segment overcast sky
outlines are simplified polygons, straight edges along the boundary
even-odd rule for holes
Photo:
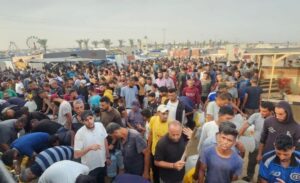
[[[300,42],[300,15],[299,10],[300,4],[300,0],[51,0],[47,1],[41,0],[0,0],[0,49],[7,49],[10,41],[14,41],[21,48],[26,48],[26,38],[32,35],[48,39],[48,44],[49,48],[54,48],[73,47],[77,46],[75,39],[88,38],[91,40],[100,40],[110,38],[116,45],[119,38],[126,40],[130,38],[138,39],[147,35],[150,41],[163,42],[163,29],[165,29],[166,42],[193,40],[223,40],[247,42],[265,41],[268,42],[284,42],[289,41],[296,42]]]

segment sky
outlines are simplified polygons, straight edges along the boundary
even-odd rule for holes
[[[78,47],[75,40],[88,38],[91,40],[111,39],[116,46],[117,44],[117,39],[123,39],[129,44],[128,38],[140,39],[147,35],[149,42],[164,42],[183,41],[224,40],[238,42],[255,42],[259,41],[272,42],[300,42],[300,13],[298,13],[300,5],[300,0],[186,0],[51,0],[47,1],[39,0],[0,0],[0,50],[8,49],[9,41],[14,41],[20,49],[27,48],[26,43],[26,39],[30,36],[36,36],[42,39],[48,39],[48,48],[55,48]]]

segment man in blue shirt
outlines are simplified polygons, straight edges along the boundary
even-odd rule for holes
[[[275,150],[269,152],[264,155],[262,161],[260,162],[259,173],[261,183],[275,182],[284,183],[295,183],[300,182],[300,152],[295,150],[295,146],[292,139],[289,135],[281,134],[276,137],[274,147],[275,145]]]
[[[241,157],[237,153],[231,149],[236,143],[236,139],[238,134],[237,130],[229,125],[222,128],[218,130],[222,130],[217,133],[217,145],[214,145],[204,150],[200,157],[200,160],[199,183],[226,183],[237,180],[239,175],[242,173],[243,161]]]
[[[55,135],[51,136],[47,133],[39,132],[34,132],[36,133],[31,133],[23,136],[17,139],[11,144],[11,148],[17,150],[18,154],[22,156],[23,155],[27,155],[25,156],[31,157],[42,151],[51,146],[58,143],[59,141],[58,136]]]

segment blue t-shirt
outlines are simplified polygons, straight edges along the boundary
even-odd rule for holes
[[[89,100],[89,104],[90,104],[92,110],[95,109],[95,108],[100,106],[100,101],[101,97],[98,95],[93,95],[95,96],[91,96]]]
[[[136,86],[134,86],[131,88],[127,86],[126,86],[122,88],[121,89],[121,97],[124,97],[125,98],[126,106],[127,109],[131,109],[132,107],[132,103],[137,100],[136,96],[138,95],[138,90]]]
[[[243,166],[243,161],[239,155],[236,152],[232,151],[232,155],[228,158],[224,158],[219,156],[216,151],[216,146],[211,146],[203,151],[200,161],[207,167],[207,170],[205,182],[208,183],[226,183],[231,182],[232,177],[241,175]]]
[[[211,103],[211,101],[215,101],[217,96],[217,92],[215,91],[211,92],[210,92],[208,96],[208,99]]]
[[[31,157],[32,157],[33,153],[34,152],[38,153],[45,149],[49,147],[49,139],[50,135],[48,133],[38,132],[34,132],[36,133],[31,133],[23,136],[19,138],[12,142],[11,147],[16,149],[19,151],[20,155],[25,155]]]
[[[293,153],[290,166],[287,168],[285,168],[280,165],[280,161],[276,154],[274,150],[269,152],[264,155],[262,161],[260,162],[259,169],[259,175],[260,177],[268,182],[277,182],[279,181],[275,179],[278,178],[282,179],[286,183],[300,183],[300,152],[296,151]]]

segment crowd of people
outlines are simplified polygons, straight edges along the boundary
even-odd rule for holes
[[[262,89],[259,85],[259,71],[256,63],[249,61],[241,61],[236,64],[232,63],[220,64],[209,59],[172,59],[163,58],[154,60],[136,61],[120,67],[113,65],[97,68],[90,65],[75,64],[69,67],[58,67],[41,71],[31,68],[24,70],[1,70],[0,75],[1,88],[0,93],[0,141],[1,159],[17,181],[28,182],[35,180],[41,183],[75,182],[80,183],[128,182],[133,183],[145,182],[162,183],[190,183],[194,182],[205,183],[227,183],[240,179],[249,182],[256,180],[260,182],[283,183],[300,182],[300,126],[294,119],[290,103],[283,101],[275,104],[268,101],[262,101]],[[253,136],[255,147],[247,154],[248,144],[239,139],[244,136]],[[188,169],[188,155],[191,148],[197,150],[197,160],[192,161],[192,168]],[[245,152],[248,156],[247,175],[242,177]],[[259,164],[258,177],[256,177],[255,170],[257,163]],[[194,139],[199,145],[191,145]]]

